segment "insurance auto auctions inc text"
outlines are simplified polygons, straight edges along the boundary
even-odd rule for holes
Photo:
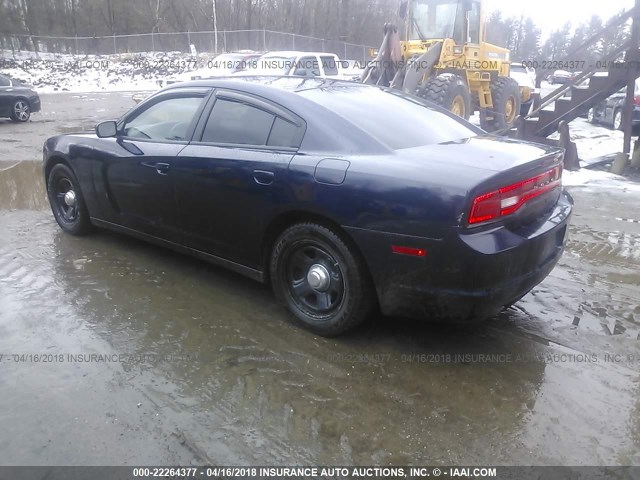
[[[225,477],[233,477],[241,473],[246,477],[301,478],[351,478],[355,477],[366,478],[401,478],[464,477],[497,477],[497,469],[489,467],[445,467],[441,468],[435,467],[271,467],[245,468],[243,472],[236,472],[228,467],[218,467],[217,471],[209,472],[214,475]]]

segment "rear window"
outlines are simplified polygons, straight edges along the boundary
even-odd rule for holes
[[[469,125],[427,106],[421,104],[404,95],[387,92],[373,87],[353,86],[335,86],[329,89],[315,89],[299,92],[305,97],[333,111],[389,147],[394,150],[455,141],[475,136],[479,132]]]
[[[326,76],[334,76],[339,74],[338,66],[338,62],[335,57],[331,56],[322,56],[321,59],[324,71]]]

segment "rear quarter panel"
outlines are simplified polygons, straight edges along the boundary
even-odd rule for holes
[[[414,163],[405,163],[393,156],[368,156],[343,158],[349,165],[343,182],[339,184],[324,183],[316,179],[318,163],[328,157],[318,156],[295,156],[290,165],[290,173],[294,196],[293,208],[316,213],[326,216],[343,226],[398,234],[440,238],[447,229],[456,225],[465,204],[467,191],[454,181],[456,176],[436,169],[416,171]]]

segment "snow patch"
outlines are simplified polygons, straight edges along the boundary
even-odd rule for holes
[[[36,58],[32,52],[17,52],[14,57],[10,51],[3,50],[0,60],[0,72],[34,86],[39,93],[66,92],[80,93],[110,91],[156,91],[169,79],[198,69],[199,73],[208,72],[214,75],[214,69],[197,68],[210,63],[209,54],[200,54],[196,58],[180,52],[144,53],[97,56],[93,55],[81,56],[40,53]]]
[[[615,189],[636,192],[640,192],[640,184],[630,181],[624,177],[601,171],[584,169],[575,172],[569,171],[563,172],[563,185],[566,187],[591,187]]]

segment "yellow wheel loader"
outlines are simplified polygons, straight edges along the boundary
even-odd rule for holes
[[[530,92],[521,92],[517,82],[510,77],[510,51],[485,42],[485,25],[483,21],[481,0],[401,0],[399,14],[402,25],[400,29],[394,24],[386,24],[384,28],[384,39],[374,61],[367,66],[361,78],[363,82],[402,90],[430,101],[467,120],[473,112],[479,110],[482,129],[493,132],[511,128],[520,112],[521,103]]]

